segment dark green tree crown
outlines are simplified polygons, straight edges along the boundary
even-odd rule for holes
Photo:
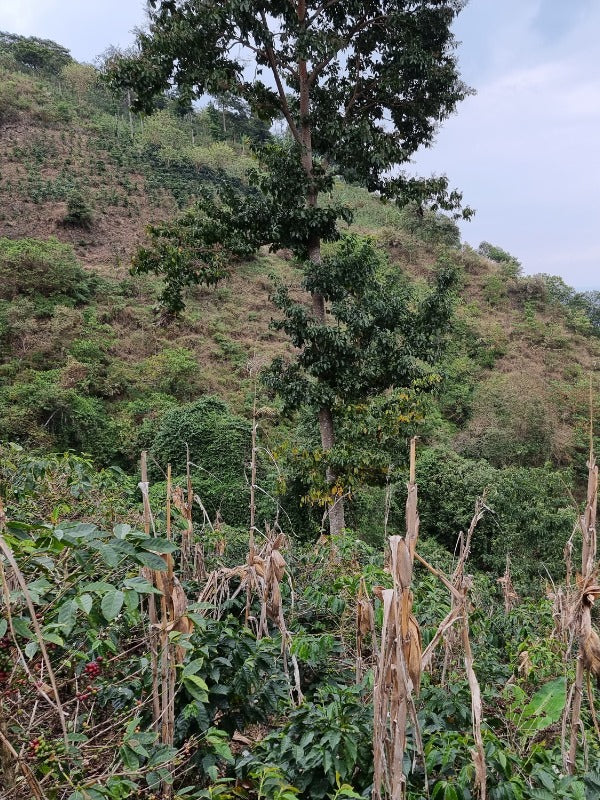
[[[301,128],[310,123],[313,150],[345,176],[389,197],[408,199],[434,197],[439,206],[449,210],[458,208],[460,195],[448,191],[445,177],[424,182],[389,173],[395,166],[406,164],[420,145],[430,146],[437,126],[470,91],[459,78],[450,25],[465,3],[460,0],[372,0],[368,2],[315,2],[280,0],[253,3],[246,0],[150,0],[148,31],[138,33],[138,54],[122,61],[112,70],[112,81],[135,88],[138,107],[149,108],[153,97],[174,85],[191,91],[196,96],[225,93],[245,100],[256,115],[268,120],[283,116],[298,147],[307,148]]]
[[[342,204],[331,202],[308,208],[305,200],[310,180],[302,168],[298,145],[285,139],[257,145],[257,167],[248,174],[249,186],[236,186],[224,175],[214,188],[204,187],[196,204],[175,221],[149,226],[150,246],[141,248],[134,259],[134,271],[161,274],[166,280],[160,302],[172,312],[179,313],[185,306],[183,294],[186,287],[198,284],[214,285],[227,275],[227,267],[239,259],[252,257],[261,246],[269,246],[273,250],[289,247],[300,261],[308,259],[308,242],[315,237],[327,241],[335,241],[339,236],[337,220],[351,221],[351,213]],[[322,192],[331,191],[334,176],[316,163],[313,170],[312,185]]]
[[[440,264],[434,286],[420,298],[414,286],[386,273],[386,256],[368,238],[349,235],[324,256],[322,265],[306,262],[303,288],[324,297],[330,311],[329,318],[324,323],[315,320],[308,306],[291,296],[287,287],[280,287],[272,299],[284,316],[272,325],[287,334],[299,353],[293,362],[276,359],[265,375],[267,384],[281,395],[288,409],[296,409],[307,404],[337,408],[375,395],[392,387],[410,386],[433,373],[433,366],[438,358],[451,315],[456,271],[450,263]]]

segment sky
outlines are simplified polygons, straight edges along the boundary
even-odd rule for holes
[[[600,289],[600,16],[600,0],[471,0],[455,23],[462,77],[477,93],[464,101],[440,129],[433,147],[416,153],[414,174],[447,174],[451,186],[462,190],[465,203],[477,210],[472,222],[461,224],[463,239],[475,247],[484,240],[500,246],[519,259],[526,274],[542,272],[560,275],[573,287]],[[145,0],[0,0],[0,30],[52,39],[68,47],[76,60],[91,62],[110,45],[125,47],[133,41],[133,29],[144,22]]]

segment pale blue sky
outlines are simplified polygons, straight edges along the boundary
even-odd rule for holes
[[[456,24],[463,78],[477,90],[441,128],[435,147],[417,155],[415,170],[424,173],[447,173],[451,183],[462,190],[466,202],[478,211],[473,221],[462,226],[464,239],[475,246],[484,238],[518,256],[528,273],[547,272],[562,275],[571,286],[600,288],[600,133],[600,2],[590,0],[471,0]],[[109,45],[127,46],[133,38],[131,30],[144,22],[145,0],[0,0],[0,29],[53,39],[67,46],[78,60],[91,61]]]

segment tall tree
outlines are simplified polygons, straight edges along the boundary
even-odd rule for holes
[[[61,45],[51,40],[47,40],[36,37],[25,37],[0,31],[0,53],[6,52],[13,56],[17,64],[21,68],[48,75],[58,76],[64,66],[70,64],[73,60],[68,50]]]
[[[287,287],[281,285],[272,298],[282,317],[271,326],[286,333],[300,353],[293,363],[277,357],[265,372],[265,383],[278,392],[287,410],[328,408],[333,410],[338,440],[324,460],[337,483],[324,483],[322,473],[322,453],[298,452],[307,467],[308,496],[321,504],[337,505],[344,494],[363,484],[384,484],[389,477],[389,468],[396,459],[406,425],[419,418],[421,394],[435,387],[440,377],[435,371],[453,308],[453,293],[456,271],[450,260],[441,257],[434,287],[425,293],[390,269],[384,252],[369,238],[347,235],[337,244],[327,249],[320,264],[309,261],[305,266],[303,288],[312,294],[322,294],[328,310],[328,324],[319,323],[303,303],[294,298]],[[318,473],[309,466],[312,457],[317,459]]]
[[[462,197],[449,189],[446,178],[412,179],[397,171],[420,146],[430,146],[438,124],[451,113],[469,91],[459,77],[451,25],[464,4],[463,0],[198,0],[149,0],[149,29],[138,34],[136,56],[122,61],[112,74],[116,82],[135,89],[138,106],[149,108],[153,97],[169,86],[185,87],[196,96],[227,93],[247,102],[255,115],[265,119],[285,118],[292,146],[266,145],[261,156],[267,171],[255,176],[256,193],[265,201],[257,219],[232,195],[217,203],[217,216],[236,216],[240,232],[244,221],[253,228],[252,239],[261,244],[291,247],[298,258],[317,269],[321,263],[321,241],[337,239],[337,219],[350,217],[345,209],[323,202],[322,195],[331,189],[335,172],[399,203],[429,201],[433,209],[457,210]],[[329,452],[335,442],[333,409],[325,403],[318,410],[322,447]],[[326,299],[316,286],[312,294],[312,312],[315,322],[324,327],[328,321]],[[181,300],[181,286],[202,280],[202,268],[197,279],[193,260],[189,260],[170,295]],[[338,502],[330,511],[330,531],[338,534],[344,527],[343,504]],[[330,472],[327,479],[334,485],[337,476]],[[257,208],[255,196],[248,207]]]

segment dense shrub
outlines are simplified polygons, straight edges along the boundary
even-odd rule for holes
[[[189,399],[197,393],[197,377],[199,370],[198,362],[194,353],[188,349],[183,347],[167,348],[143,361],[139,366],[137,380],[141,388],[152,387],[153,390],[163,394],[169,394],[181,400]]]
[[[442,245],[458,248],[461,243],[460,231],[455,221],[449,215],[421,208],[415,204],[408,204],[402,211],[402,226],[417,238],[429,244]]]
[[[600,334],[600,291],[591,291],[579,292],[567,285],[561,277],[555,275],[541,274],[534,277],[543,284],[548,298],[556,305],[562,306],[567,312],[567,323],[569,327],[584,335],[589,333]]]
[[[209,699],[204,703],[194,702],[194,696],[183,692],[178,704],[178,716],[176,722],[176,736],[181,740],[193,732],[204,732],[218,720],[219,727],[227,731],[229,735],[251,723],[266,722],[270,716],[290,703],[289,683],[282,669],[281,656],[281,643],[276,637],[257,640],[248,626],[232,615],[222,620],[204,620],[194,635],[192,642],[203,662],[203,666],[196,674],[206,682]]]
[[[90,298],[95,280],[80,266],[70,245],[62,244],[56,238],[52,237],[46,240],[28,238],[17,240],[0,237],[0,299],[11,300],[19,295],[40,296],[50,298],[68,298],[77,302],[82,302]]]
[[[88,231],[91,227],[93,222],[93,211],[91,206],[89,200],[81,190],[77,189],[73,189],[69,194],[67,201],[67,213],[63,220],[63,224],[68,226],[81,228]]]
[[[361,790],[367,790],[372,780],[372,752],[370,744],[372,728],[372,707],[364,701],[359,687],[326,686],[320,688],[312,702],[307,702],[289,713],[285,725],[261,741],[251,756],[241,762],[239,766],[242,772],[271,764],[277,764],[291,783],[300,790],[300,800],[319,800],[330,797],[340,783],[348,783]]]
[[[467,459],[447,449],[435,448],[422,451],[418,462],[418,474],[421,526],[422,532],[435,538],[449,549],[454,550],[458,533],[467,529],[473,513],[476,498],[487,490],[486,501],[489,511],[478,526],[473,541],[473,564],[498,575],[504,572],[506,555],[510,554],[514,572],[521,581],[545,579],[547,570],[556,577],[564,572],[563,550],[572,530],[578,511],[573,507],[565,475],[547,466],[536,468],[512,467],[497,469],[484,460]],[[398,506],[404,497],[398,492]]]
[[[61,74],[62,78],[72,90],[79,101],[84,100],[92,89],[98,86],[99,82],[99,72],[93,66],[86,64],[82,64],[72,61],[63,67]]]
[[[483,294],[486,302],[495,307],[500,305],[507,299],[507,289],[506,282],[501,275],[495,273],[488,276],[485,280],[483,287]]]
[[[141,397],[125,403],[119,416],[120,432],[120,452],[127,462],[133,464],[137,463],[141,450],[149,450],[158,432],[164,414],[178,405],[177,400],[170,395],[156,392],[150,392]]]
[[[461,453],[472,458],[484,458],[499,468],[513,464],[527,466],[541,466],[548,461],[568,461],[564,442],[561,443],[558,417],[542,381],[533,376],[513,373],[505,375],[494,375],[475,389],[472,406],[473,414],[467,428],[457,437],[456,446]]]
[[[72,449],[91,454],[98,463],[108,464],[115,458],[118,451],[118,436],[116,428],[100,399],[87,396],[76,389],[61,384],[61,374],[57,369],[45,372],[37,372],[22,376],[24,380],[0,389],[0,439],[19,441],[32,441],[54,450],[64,451]]]
[[[186,444],[189,448],[194,480],[194,488],[211,515],[219,509],[225,521],[231,524],[246,524],[248,517],[248,497],[246,489],[245,466],[250,454],[250,441],[251,427],[247,421],[231,413],[223,401],[214,397],[205,397],[195,402],[166,412],[151,448],[152,461],[164,468],[171,463],[174,476],[185,474],[186,466]],[[158,477],[162,473],[155,467],[151,475]]]
[[[139,143],[143,149],[148,148],[156,152],[167,161],[176,161],[181,159],[181,152],[190,142],[178,119],[167,110],[159,110],[150,116],[145,122],[143,130],[139,137]]]
[[[22,94],[23,85],[29,88],[26,78],[16,75],[2,69],[0,72],[0,126],[15,121],[18,117],[20,112],[29,107],[28,98]]]
[[[491,244],[488,242],[484,241],[479,244],[478,250],[479,254],[501,265],[503,276],[507,278],[515,278],[521,273],[521,265],[517,258],[516,258],[506,251],[499,247]]]

